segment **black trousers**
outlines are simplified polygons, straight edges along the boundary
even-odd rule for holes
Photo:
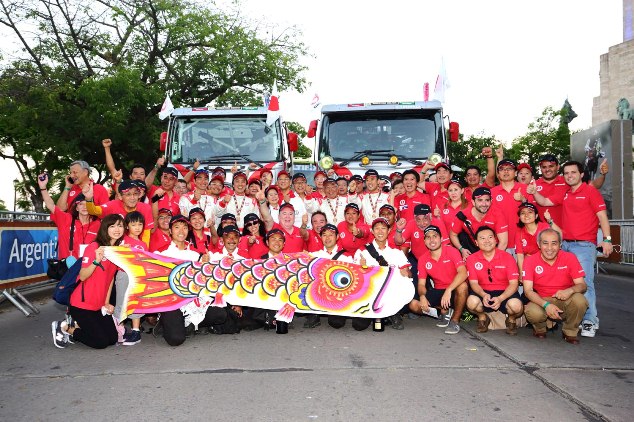
[[[104,316],[101,312],[101,310],[93,311],[70,306],[70,314],[80,327],[74,330],[73,336],[73,340],[80,342],[91,348],[99,349],[103,349],[109,346],[117,343],[118,335],[113,319],[111,315]]]
[[[170,346],[178,346],[185,342],[186,336],[185,317],[180,309],[161,313],[160,319],[163,329],[163,337]],[[207,309],[204,320],[199,324],[199,327],[208,327],[215,325],[223,324],[227,318],[227,312],[225,308],[213,307],[209,306]]]
[[[362,331],[366,329],[371,325],[372,319],[366,318],[350,318],[352,321],[352,328],[358,331]],[[328,315],[328,324],[332,327],[337,329],[341,328],[345,325],[347,317],[343,316],[333,315]]]

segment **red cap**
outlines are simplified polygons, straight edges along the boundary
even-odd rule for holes
[[[285,170],[283,170],[279,172],[277,176],[277,178],[278,180],[280,176],[285,175],[290,179],[291,177],[289,172]]]
[[[217,174],[213,176],[210,181],[211,182],[215,180],[217,180],[224,184],[224,179],[222,175],[218,174]]]
[[[518,165],[517,169],[518,173],[521,169],[525,168],[528,169],[532,174],[533,172],[533,170],[529,164],[526,163],[522,163]]]
[[[317,179],[315,178],[320,175],[326,177],[327,179],[327,175],[324,171],[318,170],[320,171],[315,172],[313,179]]]

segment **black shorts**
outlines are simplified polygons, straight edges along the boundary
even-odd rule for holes
[[[518,292],[516,292],[508,298],[502,301],[498,310],[505,314],[508,314],[506,305],[507,305],[508,300],[515,298],[521,300],[521,298]],[[497,290],[489,291],[485,290],[485,292],[489,294],[492,298],[500,296],[505,290]],[[485,312],[495,312],[496,310],[491,308],[487,306],[482,302]],[[481,301],[482,298],[478,296]]]
[[[425,296],[431,307],[437,308],[441,307],[441,300],[446,290],[442,289],[428,288]],[[450,307],[453,307],[454,297],[454,292],[452,291],[450,302]]]

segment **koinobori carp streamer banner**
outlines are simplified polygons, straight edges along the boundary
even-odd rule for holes
[[[314,257],[306,253],[284,254],[268,259],[254,259],[234,260],[226,257],[219,261],[206,263],[177,260],[155,254],[122,247],[106,247],[106,257],[129,275],[129,283],[124,310],[125,314],[163,312],[180,308],[197,298],[214,297],[214,306],[238,305],[279,311],[275,318],[288,321],[292,319],[294,312],[338,315],[354,317],[375,318],[387,317],[395,314],[414,297],[414,287],[410,278],[403,277],[397,267],[363,267],[353,264]]]

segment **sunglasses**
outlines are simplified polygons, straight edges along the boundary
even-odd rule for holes
[[[257,225],[261,224],[260,223],[259,221],[255,221],[248,223],[244,226],[247,228]]]
[[[491,269],[489,268],[487,268],[487,273],[489,282],[493,282],[491,273]]]

